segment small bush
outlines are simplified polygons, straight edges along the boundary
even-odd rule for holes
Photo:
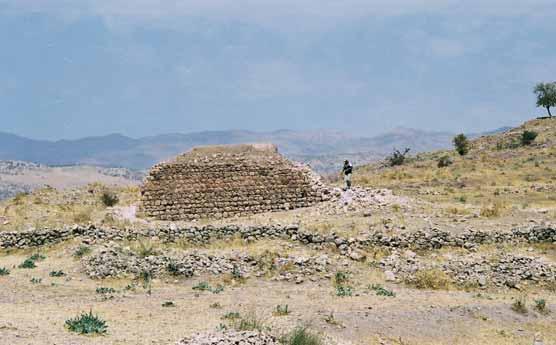
[[[351,287],[347,286],[340,285],[336,287],[336,296],[343,297],[348,297],[352,296],[353,292],[353,290]]]
[[[538,135],[538,133],[534,131],[529,131],[527,130],[523,132],[521,136],[521,144],[525,146],[531,145],[534,142]]]
[[[46,256],[40,253],[36,253],[29,257],[30,260],[37,261],[42,261],[46,259]]]
[[[119,201],[119,200],[118,196],[113,193],[104,191],[101,196],[101,200],[104,206],[108,207],[112,207],[116,205]]]
[[[349,272],[339,271],[335,273],[334,281],[335,285],[341,285],[346,284],[349,280]]]
[[[320,345],[324,344],[324,343],[321,337],[309,331],[304,327],[296,327],[293,331],[281,338],[281,343],[287,345]]]
[[[440,270],[436,269],[424,269],[426,270],[421,270],[416,273],[413,282],[414,286],[420,289],[431,289],[435,290],[442,289],[448,289],[451,284],[451,280],[446,273]]]
[[[448,156],[446,155],[441,157],[440,158],[437,164],[438,168],[442,168],[447,167],[453,164],[453,160]]]
[[[10,274],[10,272],[7,268],[3,267],[0,267],[0,276],[6,276]]]
[[[453,143],[457,152],[462,156],[466,155],[469,151],[469,142],[467,138],[464,134],[460,134],[453,138]]]
[[[222,316],[222,319],[227,320],[236,320],[241,318],[240,313],[238,312],[229,312]]]
[[[542,314],[546,314],[549,312],[546,301],[545,299],[537,299],[533,302],[535,302],[535,309]]]
[[[162,302],[162,307],[176,307],[176,304],[172,301],[167,301],[163,303]]]
[[[248,316],[240,318],[233,323],[233,327],[238,331],[252,331],[263,332],[271,329],[265,325],[264,320],[259,319],[256,315],[252,314]]]
[[[104,287],[99,287],[96,289],[96,293],[99,294],[109,294],[116,293],[116,290],[112,288]]]
[[[222,307],[222,305],[220,303],[216,302],[212,304],[209,307],[213,309],[221,309]]]
[[[527,296],[521,295],[512,303],[511,309],[515,312],[524,315],[528,313],[526,297]]]
[[[273,313],[274,316],[285,316],[290,314],[289,308],[287,304],[285,305],[277,305],[275,310]]]
[[[34,277],[29,281],[33,284],[40,284],[42,282],[42,278],[38,278]]]
[[[133,248],[133,251],[139,256],[143,258],[145,258],[151,256],[157,255],[158,253],[154,245],[151,241],[147,240],[148,241],[139,241],[137,245]]]
[[[51,271],[49,274],[50,277],[61,277],[66,275],[63,271],[59,270],[60,271]]]
[[[492,218],[499,217],[501,214],[503,207],[503,206],[500,202],[496,202],[487,206],[483,206],[480,211],[480,215],[481,217]]]
[[[374,284],[369,287],[376,292],[376,295],[381,296],[391,297],[395,297],[396,295],[394,292],[387,289],[382,286],[377,284]]]
[[[90,247],[82,244],[82,245],[79,246],[74,253],[73,256],[77,258],[80,258],[87,255],[92,251]]]
[[[65,322],[66,327],[71,331],[76,333],[89,335],[90,334],[106,334],[108,326],[107,328],[106,322],[97,316],[92,314],[92,310],[88,313],[84,313],[74,319],[70,319]]]
[[[31,269],[36,268],[36,266],[35,261],[30,258],[27,258],[23,263],[18,266],[19,268],[26,269]]]
[[[408,154],[410,150],[411,149],[407,148],[402,152],[399,150],[395,149],[394,151],[387,159],[388,164],[392,167],[397,166],[403,165],[405,162]]]
[[[192,290],[205,291],[209,291],[215,294],[218,294],[224,291],[224,286],[220,285],[220,284],[215,287],[214,288],[209,285],[209,283],[205,282],[201,282],[194,286],[193,286]]]

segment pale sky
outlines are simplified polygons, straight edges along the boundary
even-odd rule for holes
[[[34,138],[57,139],[119,133],[135,137],[171,132],[234,129],[265,131],[280,129],[335,129],[371,136],[398,126],[454,132],[477,132],[519,123],[544,111],[536,108],[532,90],[536,81],[556,81],[556,0],[444,0],[213,0],[0,0],[0,130]]]

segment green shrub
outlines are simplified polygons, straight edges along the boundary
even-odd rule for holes
[[[274,316],[285,316],[290,314],[289,308],[287,304],[285,305],[277,305],[275,310],[273,313]]]
[[[36,266],[35,261],[30,258],[27,258],[23,263],[18,266],[19,268],[26,269],[31,269],[36,268]]]
[[[535,309],[539,312],[543,314],[547,314],[549,311],[547,307],[547,304],[545,299],[536,299],[535,302]]]
[[[334,280],[335,285],[342,285],[348,282],[349,280],[349,272],[342,271],[338,271],[335,275]]]
[[[222,316],[222,319],[229,320],[235,320],[240,318],[241,317],[239,312],[229,312]]]
[[[36,253],[29,257],[29,259],[36,262],[37,261],[42,261],[46,259],[46,256],[40,253]]]
[[[70,319],[65,322],[66,327],[71,331],[76,333],[89,335],[90,334],[105,334],[108,328],[106,322],[97,316],[92,314],[92,310],[88,313],[84,313],[80,315],[73,319]]]
[[[446,155],[441,157],[440,158],[437,164],[438,168],[442,168],[447,167],[453,164],[453,160],[448,156]]]
[[[387,289],[382,286],[377,284],[374,284],[369,287],[376,292],[376,295],[381,296],[391,297],[395,297],[397,295],[392,291]]]
[[[271,329],[265,325],[264,321],[258,318],[255,314],[250,314],[252,315],[235,320],[233,324],[234,329],[238,331],[252,331],[263,332],[268,331]]]
[[[203,291],[209,291],[215,294],[218,294],[224,291],[224,286],[220,285],[220,284],[215,287],[216,288],[211,287],[208,282],[201,282],[191,288],[194,290]]]
[[[7,268],[3,267],[0,267],[0,276],[6,276],[10,274],[10,272]]]
[[[50,277],[61,277],[66,275],[63,271],[59,270],[60,271],[51,271],[49,274]]]
[[[525,146],[531,145],[534,142],[538,135],[538,133],[534,131],[529,131],[527,130],[523,132],[521,138],[521,144]]]
[[[113,193],[105,191],[105,192],[102,193],[101,198],[102,203],[107,207],[112,207],[116,205],[119,201],[119,200],[118,196]]]
[[[309,331],[304,327],[296,327],[293,331],[281,338],[281,343],[287,345],[320,345],[324,344],[324,343],[321,337]]]
[[[348,297],[352,296],[353,292],[352,287],[340,285],[336,287],[336,296],[343,297]]]
[[[192,287],[193,290],[204,291],[210,291],[211,289],[211,288],[208,282],[199,282],[198,284]]]
[[[73,255],[75,257],[80,258],[84,256],[89,254],[92,251],[90,247],[82,244],[76,250]]]
[[[469,142],[467,138],[464,134],[459,134],[453,138],[453,143],[457,152],[462,156],[466,155],[469,151]]]
[[[96,289],[96,293],[99,294],[111,294],[116,293],[116,290],[114,288],[104,287],[99,287],[97,288]]]

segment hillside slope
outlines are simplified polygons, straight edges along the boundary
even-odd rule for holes
[[[531,120],[520,126],[501,133],[485,136],[472,140],[469,154],[461,157],[453,149],[421,154],[411,157],[403,166],[391,167],[385,166],[384,162],[376,163],[365,166],[356,171],[354,183],[368,186],[390,188],[402,194],[417,195],[431,201],[451,203],[464,208],[473,205],[483,208],[483,212],[489,212],[498,213],[515,209],[526,209],[531,208],[543,211],[556,209],[556,119]],[[538,133],[536,140],[530,145],[522,145],[520,139],[523,131],[534,131]],[[444,168],[438,167],[438,160],[447,155],[454,163]]]

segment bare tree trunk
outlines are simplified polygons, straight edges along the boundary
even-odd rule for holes
[[[552,118],[552,115],[550,111],[550,106],[547,106],[547,110],[550,118],[551,116]]]

